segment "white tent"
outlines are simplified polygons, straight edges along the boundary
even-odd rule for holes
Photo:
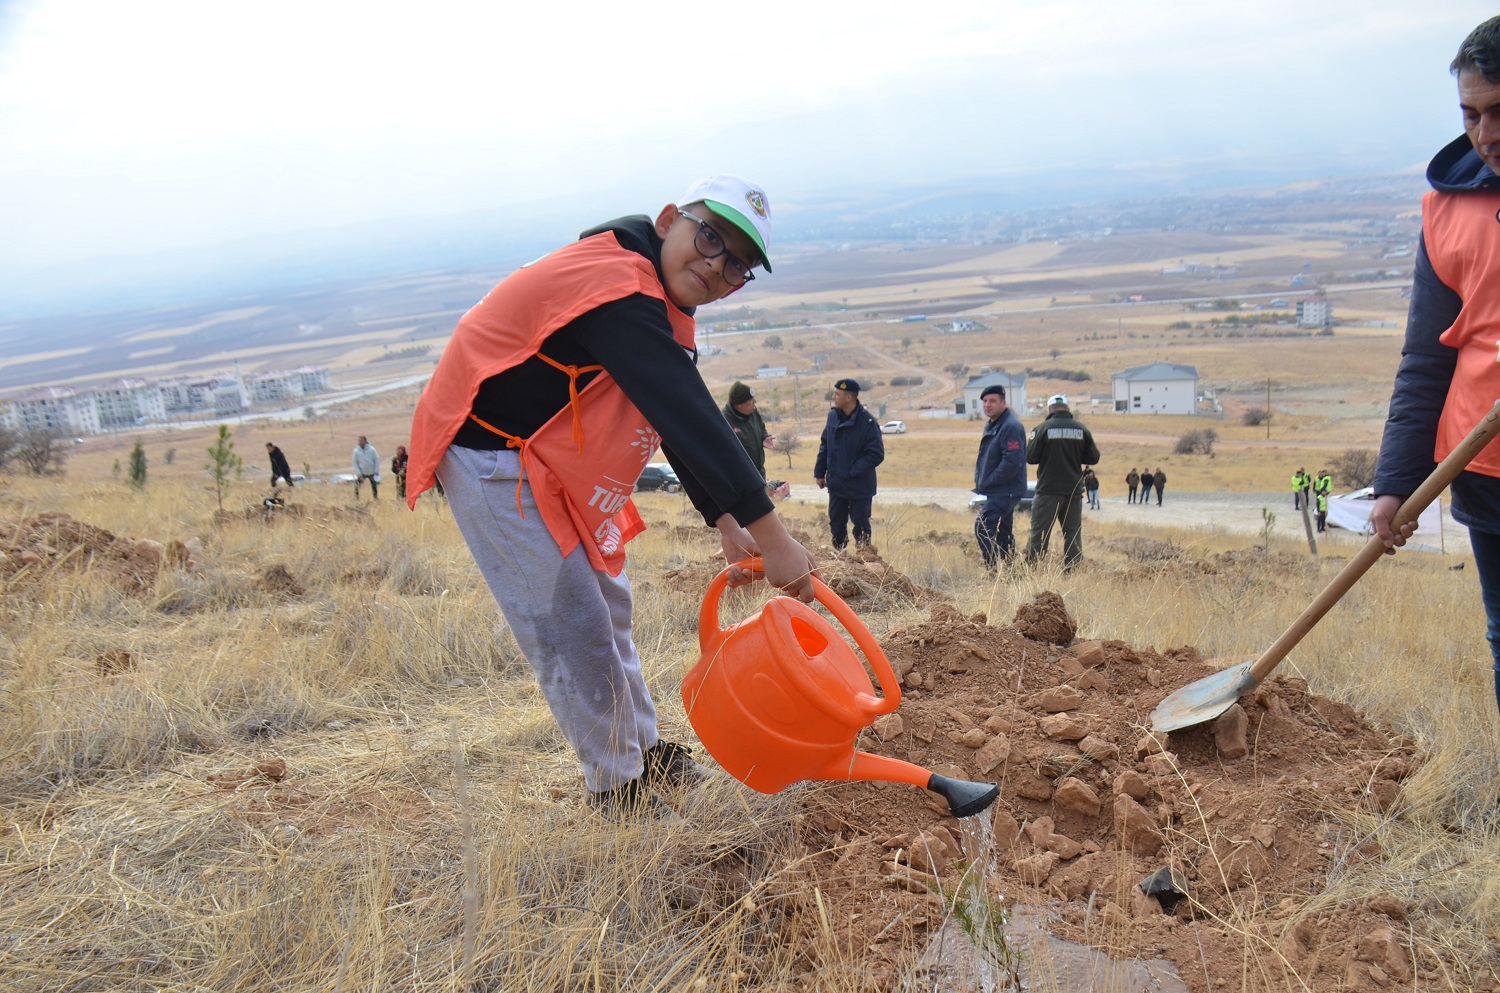
[[[1328,497],[1328,523],[1357,533],[1368,534],[1372,533],[1369,522],[1374,503],[1373,499],[1365,495],[1370,489],[1366,489],[1342,496]],[[1442,545],[1442,520],[1441,497],[1431,503],[1419,516],[1413,542],[1438,547]]]

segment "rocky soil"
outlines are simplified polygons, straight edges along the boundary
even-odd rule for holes
[[[936,934],[953,899],[980,877],[990,900],[1046,919],[1054,935],[1099,947],[1118,959],[1166,959],[1189,988],[1367,990],[1446,984],[1462,972],[1461,988],[1492,989],[1493,984],[1408,942],[1404,901],[1390,893],[1312,916],[1298,914],[1336,868],[1382,856],[1379,844],[1358,834],[1334,811],[1339,807],[1389,813],[1399,806],[1401,784],[1423,761],[1412,749],[1342,703],[1310,694],[1303,680],[1274,676],[1212,723],[1165,735],[1149,732],[1149,712],[1170,692],[1215,672],[1192,647],[1137,646],[1114,640],[1078,641],[1065,603],[1050,591],[1020,608],[1013,619],[965,617],[938,601],[924,622],[886,632],[880,643],[904,688],[902,705],[861,735],[861,749],[915,763],[945,776],[1000,784],[1000,799],[984,814],[959,822],[937,795],[900,783],[858,782],[812,787],[803,794],[803,837],[813,875],[850,940],[868,947],[872,989],[899,989],[913,941]],[[828,569],[828,581],[857,607],[863,589],[889,588],[892,569],[871,552],[861,561],[840,560]],[[972,864],[987,829],[992,832],[993,866],[986,874]]]

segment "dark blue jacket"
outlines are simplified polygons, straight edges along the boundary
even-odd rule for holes
[[[1012,410],[1007,408],[997,419],[987,421],[980,444],[976,465],[974,490],[988,498],[988,508],[1003,510],[1013,508],[1026,492],[1027,485],[1026,462],[1026,431]]]
[[[1405,340],[1382,439],[1374,484],[1375,494],[1407,496],[1433,471],[1437,424],[1456,369],[1457,351],[1439,341],[1439,336],[1452,326],[1464,304],[1458,293],[1436,277],[1424,241],[1419,242]],[[1445,146],[1431,161],[1426,177],[1433,188],[1446,193],[1500,189],[1500,179],[1484,164],[1465,135]],[[1500,478],[1465,471],[1451,484],[1453,518],[1487,533],[1500,533]],[[1500,280],[1491,289],[1500,292]]]
[[[865,407],[857,402],[855,408],[847,418],[836,409],[830,409],[827,422],[822,434],[814,471],[814,478],[824,478],[829,493],[834,496],[855,499],[872,498],[877,492],[876,468],[884,459],[883,439],[878,424]]]

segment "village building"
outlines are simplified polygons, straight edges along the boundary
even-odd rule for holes
[[[1332,316],[1331,305],[1325,296],[1312,296],[1299,301],[1296,308],[1297,325],[1304,327],[1324,327],[1332,324]]]
[[[1112,376],[1112,394],[1115,412],[1170,414],[1193,414],[1196,409],[1199,376],[1196,367],[1165,362],[1158,362],[1129,368]]]
[[[70,388],[48,386],[30,390],[15,397],[0,412],[5,427],[22,433],[39,432],[69,436],[100,433],[98,407],[91,393]]]
[[[955,401],[955,414],[975,420],[983,416],[981,393],[989,385],[998,385],[1004,388],[1008,406],[1019,415],[1027,409],[1027,385],[1028,375],[1024,373],[1011,374],[1001,370],[996,371],[982,366],[980,373],[966,381],[962,389],[962,396]]]
[[[160,387],[143,379],[121,378],[94,388],[92,392],[97,411],[98,428],[103,431],[118,430],[165,419],[165,410]]]
[[[331,374],[325,366],[306,366],[291,370],[240,375],[215,375],[153,382],[124,377],[91,388],[41,387],[0,401],[0,425],[19,432],[42,431],[59,435],[77,436],[135,428],[183,415],[227,418],[252,407],[285,408],[295,405],[303,397],[332,389]]]

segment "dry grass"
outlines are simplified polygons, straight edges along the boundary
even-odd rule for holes
[[[685,826],[609,829],[581,808],[581,777],[441,504],[427,497],[413,515],[389,500],[354,506],[347,490],[310,486],[295,491],[301,513],[267,521],[253,510],[261,490],[247,483],[232,488],[228,516],[215,518],[212,495],[163,471],[140,495],[87,470],[85,458],[63,480],[9,480],[0,491],[6,517],[52,508],[127,536],[203,540],[202,566],[194,573],[167,572],[145,596],[124,595],[100,573],[56,574],[44,586],[8,589],[0,611],[0,851],[0,986],[16,991],[346,989],[447,990],[797,989],[793,978],[816,964],[826,991],[863,989],[862,950],[830,926],[798,865],[789,799],[722,790]],[[1454,572],[1435,556],[1412,555],[1381,564],[1292,655],[1285,667],[1415,739],[1433,758],[1409,788],[1402,817],[1374,824],[1345,813],[1355,831],[1378,837],[1387,858],[1349,866],[1309,907],[1381,890],[1406,895],[1414,909],[1412,940],[1480,950],[1500,940],[1500,835],[1493,826],[1499,750],[1473,569]],[[1294,543],[1217,570],[1202,567],[1221,552],[1244,553],[1252,538],[1089,522],[1090,568],[1066,575],[1047,569],[988,582],[965,543],[969,518],[928,507],[883,508],[885,557],[907,577],[1001,623],[1040,589],[1059,590],[1080,622],[1080,634],[1245,659],[1267,646],[1339,565],[1309,562]],[[696,654],[697,601],[663,579],[671,568],[706,568],[714,549],[678,496],[649,495],[640,502],[655,526],[633,551],[639,645],[669,733],[687,735],[675,684]],[[920,614],[917,604],[890,598],[865,618],[877,633]],[[1262,893],[1231,926],[1258,937],[1286,924],[1255,917]],[[794,526],[820,534],[816,510],[788,504]],[[101,668],[100,657],[123,650],[134,662],[120,672]],[[1247,957],[1275,955],[1260,937],[1246,939]]]

